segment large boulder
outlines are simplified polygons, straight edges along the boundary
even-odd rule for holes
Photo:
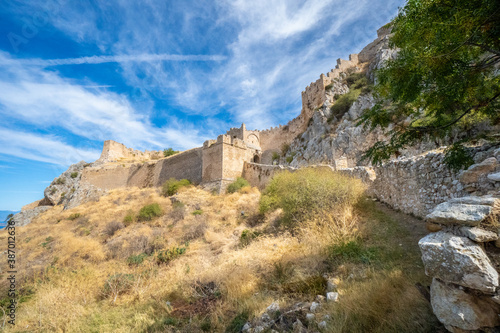
[[[463,330],[476,330],[489,327],[494,327],[500,324],[499,316],[500,310],[500,306],[486,297],[481,297],[473,295],[453,286],[449,286],[433,278],[431,286],[431,303],[434,313],[440,322],[444,324],[449,331],[453,332],[457,332],[456,328]]]
[[[442,203],[435,207],[433,211],[426,216],[427,221],[437,223],[449,225],[450,224],[457,224],[469,226],[478,226],[485,218],[491,214],[492,210],[492,206],[488,205],[474,204],[469,204],[450,201]]]
[[[32,220],[36,217],[41,213],[51,208],[51,206],[41,206],[33,208],[29,209],[26,209],[15,215],[12,218],[15,223],[15,227],[25,226],[26,225],[32,222]]]
[[[465,237],[457,236],[451,233],[443,231],[440,231],[426,236],[419,241],[419,246],[422,253],[422,259],[425,266],[426,274],[444,281],[454,283],[466,287],[493,294],[499,285],[499,276],[482,247]]]
[[[51,205],[56,205],[62,203],[67,196],[75,192],[80,182],[82,170],[88,165],[84,160],[80,162],[72,165],[64,172],[58,177],[54,179],[50,185],[44,190],[44,194],[46,201],[50,202]]]
[[[478,164],[474,164],[460,174],[459,180],[464,184],[477,183],[482,175],[486,175],[491,172],[495,170],[498,164],[496,157],[491,157],[486,159],[482,162]]]

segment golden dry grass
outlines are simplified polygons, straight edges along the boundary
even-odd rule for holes
[[[397,324],[387,326],[376,320],[377,328],[405,328],[407,332],[425,331],[429,326],[421,325],[421,321],[429,319],[428,305],[421,301],[413,286],[414,280],[408,278],[408,273],[416,273],[414,268],[402,273],[406,266],[413,266],[415,262],[398,261],[398,267],[386,267],[363,263],[336,262],[331,260],[329,250],[332,245],[363,239],[376,224],[367,226],[368,217],[357,214],[359,209],[347,204],[333,214],[305,221],[293,230],[282,229],[276,221],[281,215],[279,210],[260,216],[258,212],[260,193],[254,188],[227,195],[214,195],[195,187],[183,189],[174,198],[184,204],[181,215],[171,200],[160,195],[160,189],[143,189],[133,188],[114,190],[98,202],[85,204],[67,211],[57,206],[42,214],[29,225],[18,229],[19,270],[22,280],[23,300],[18,309],[16,327],[7,327],[7,332],[161,332],[166,331],[197,332],[202,331],[223,332],[236,315],[245,312],[252,318],[260,315],[274,300],[284,309],[299,301],[311,301],[316,295],[303,281],[325,274],[336,277],[342,299],[341,306],[326,307],[322,310],[341,322],[336,332],[348,332],[353,318],[360,318],[365,323],[351,332],[362,332],[374,316],[381,315]],[[148,222],[134,222],[110,233],[107,227],[110,223],[121,222],[130,211],[137,213],[143,205],[159,203],[165,215]],[[130,276],[134,278],[114,297],[104,288],[116,276]],[[157,263],[157,253],[176,247],[186,247],[187,251],[168,263]],[[243,230],[250,230],[257,235],[244,246],[240,240]],[[129,264],[127,258],[145,253],[142,264]],[[415,306],[417,314],[405,319],[403,312]],[[277,277],[277,267],[291,267],[283,277]],[[80,212],[80,217],[69,221],[68,216]],[[0,242],[6,242],[6,233],[1,232]],[[6,285],[3,280],[0,292],[4,293]],[[193,211],[202,211],[201,215],[193,215]],[[367,301],[371,304],[365,312]]]

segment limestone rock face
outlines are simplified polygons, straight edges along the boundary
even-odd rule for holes
[[[497,240],[500,237],[495,233],[491,231],[490,231],[475,227],[462,227],[460,229],[463,234],[463,235],[476,242],[488,242]]]
[[[71,165],[69,168],[58,177],[53,180],[51,184],[44,191],[44,195],[46,200],[52,205],[56,205],[60,203],[64,200],[67,195],[69,195],[76,190],[80,181],[81,177],[81,172],[84,168],[87,165],[85,161],[80,161],[79,163]]]
[[[500,172],[496,172],[498,173],[493,173],[488,175],[487,177],[488,179],[496,182],[500,182]]]
[[[28,224],[37,216],[41,213],[51,208],[50,206],[40,206],[30,209],[28,209],[24,210],[17,214],[13,216],[13,219],[15,223],[15,227],[17,227],[24,226]]]
[[[483,205],[492,206],[492,207],[499,202],[500,202],[500,199],[495,198],[490,196],[465,196],[467,197],[454,198],[447,201],[449,203],[455,203],[473,205]]]
[[[444,281],[454,283],[466,287],[493,294],[499,285],[499,275],[492,265],[489,258],[481,247],[466,237],[457,236],[451,233],[443,231],[440,231],[426,236],[419,241],[419,246],[422,253],[422,260],[425,266],[426,274]]]
[[[426,216],[427,221],[442,224],[457,224],[469,226],[477,226],[483,220],[492,213],[492,207],[487,205],[474,205],[451,202],[444,202],[435,207],[435,208],[430,214]]]
[[[454,328],[465,330],[477,330],[481,328],[492,327],[499,325],[500,321],[498,315],[500,307],[487,299],[482,297],[477,297],[457,288],[448,286],[434,278],[431,287],[431,303],[434,313],[440,321],[451,331],[456,331]]]
[[[478,182],[480,177],[491,172],[495,170],[498,164],[497,158],[491,157],[486,159],[482,162],[478,164],[475,164],[471,166],[466,170],[462,172],[460,176],[460,180],[463,184],[467,184],[474,183]]]
[[[65,209],[69,209],[90,201],[98,201],[100,197],[106,193],[106,191],[80,179],[83,171],[89,164],[83,161],[80,162],[72,165],[64,172],[52,182],[50,186],[45,189],[44,193],[45,197],[44,202],[45,202],[51,205],[63,204]]]

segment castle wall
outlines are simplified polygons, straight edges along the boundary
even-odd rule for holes
[[[258,187],[261,191],[267,185],[274,176],[276,174],[285,170],[291,171],[296,170],[295,168],[279,165],[266,165],[253,163],[249,162],[245,162],[243,168],[243,173],[242,177],[246,179],[250,184],[251,186]]]
[[[500,149],[494,147],[484,146],[475,149],[474,155],[476,163],[468,169],[461,172],[452,172],[444,162],[444,151],[433,151],[417,156],[390,161],[374,168],[364,167],[359,167],[341,170],[341,172],[360,178],[369,185],[368,194],[402,212],[420,217],[424,217],[437,205],[448,200],[469,195],[482,195],[499,193],[500,187],[500,181],[494,181],[490,175],[500,172]]]
[[[94,163],[101,164],[118,161],[131,160],[143,160],[158,159],[163,157],[163,151],[141,151],[128,148],[124,145],[120,143],[116,142],[112,140],[108,140],[104,142],[104,143],[102,152],[100,158]]]
[[[140,187],[161,186],[165,180],[172,178],[181,179],[185,178],[194,183],[201,183],[202,170],[201,166],[202,160],[202,148],[196,148],[185,151],[160,160],[143,163],[125,164],[117,164],[97,165],[93,167],[87,167],[82,172],[82,181],[106,190],[123,187],[130,187],[135,186]]]
[[[214,140],[209,140],[204,143],[202,158],[202,168],[203,166],[202,175],[202,182],[210,182],[222,178],[222,174],[223,154],[223,147],[222,142],[218,143]]]

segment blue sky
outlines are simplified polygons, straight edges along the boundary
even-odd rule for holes
[[[245,122],[249,128],[262,129],[285,123],[299,114],[301,106],[300,93],[311,82],[335,66],[337,57],[347,58],[349,53],[356,53],[376,37],[376,30],[395,16],[403,1],[278,0],[154,1],[94,1],[45,0],[41,1],[1,1],[0,9],[0,210],[17,210],[23,205],[43,197],[43,189],[71,164],[83,160],[91,162],[98,158],[104,140],[111,139],[137,149],[155,150],[170,147],[180,150],[200,146],[203,142]]]

